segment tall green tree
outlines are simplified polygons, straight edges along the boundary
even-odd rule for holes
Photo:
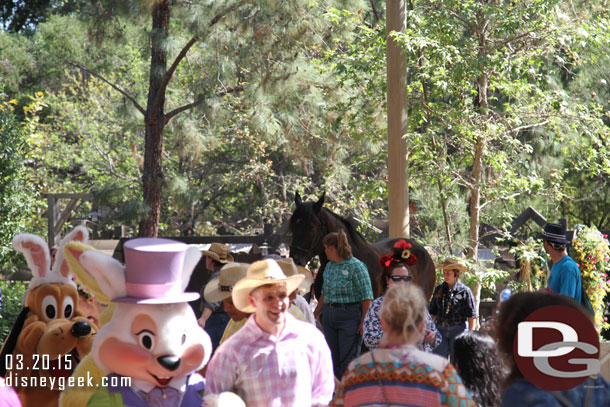
[[[7,274],[15,270],[11,267],[21,263],[20,258],[12,248],[12,239],[16,234],[26,230],[32,223],[32,217],[35,204],[28,196],[32,193],[26,174],[26,157],[29,150],[26,143],[26,132],[22,123],[18,120],[15,110],[18,106],[17,100],[13,99],[9,100],[0,94],[0,265],[0,274]],[[31,105],[25,107],[31,109]]]

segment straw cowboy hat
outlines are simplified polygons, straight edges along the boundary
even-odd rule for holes
[[[289,277],[292,276],[299,275],[299,274],[304,276],[303,282],[299,285],[298,289],[309,291],[313,282],[313,276],[311,272],[306,268],[301,266],[297,266],[294,262],[292,258],[283,258],[276,261],[280,267],[285,275]]]
[[[226,264],[221,268],[219,277],[217,277],[209,281],[204,290],[204,296],[206,301],[211,302],[221,301],[231,296],[232,289],[238,281],[246,276],[248,268],[251,264],[243,263],[236,263],[232,262]]]
[[[201,253],[205,256],[209,257],[216,261],[220,263],[225,263],[234,262],[233,257],[229,254],[228,245],[221,243],[212,243],[209,250],[201,250]]]
[[[249,303],[248,296],[254,289],[267,284],[273,284],[286,283],[287,293],[290,293],[297,289],[305,277],[300,274],[288,277],[283,273],[281,268],[275,260],[266,260],[258,261],[249,266],[246,277],[237,282],[234,287],[232,292],[232,296],[235,307],[239,310],[246,313],[253,313],[257,310]]]
[[[467,267],[459,262],[457,259],[451,258],[446,258],[441,264],[436,267],[442,270],[447,270],[445,269],[463,271],[467,270]]]

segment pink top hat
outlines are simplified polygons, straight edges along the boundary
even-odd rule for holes
[[[190,273],[183,274],[185,255],[188,245],[183,243],[167,239],[151,238],[136,238],[126,242],[123,247],[125,262],[125,283],[127,296],[113,299],[114,302],[145,304],[156,304],[189,302],[199,298],[199,294],[193,292],[183,293],[183,275],[189,275]]]

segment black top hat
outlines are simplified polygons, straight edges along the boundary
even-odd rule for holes
[[[539,235],[539,238],[551,242],[563,244],[567,244],[571,242],[566,239],[566,228],[558,224],[547,223],[544,228],[543,233]]]

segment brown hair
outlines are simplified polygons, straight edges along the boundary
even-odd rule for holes
[[[585,318],[591,319],[583,307],[571,298],[563,295],[547,292],[521,292],[513,295],[507,300],[502,302],[496,324],[496,333],[498,340],[498,349],[505,358],[510,372],[507,378],[505,386],[523,377],[517,366],[514,358],[513,349],[515,337],[517,333],[518,324],[533,312],[544,307],[554,305],[561,305],[573,308],[581,312]]]
[[[422,289],[413,284],[399,284],[391,287],[385,295],[381,306],[380,317],[384,322],[388,330],[401,334],[405,339],[418,332],[418,328],[424,321],[426,317],[426,302]]]
[[[324,237],[323,242],[324,246],[332,246],[337,249],[337,253],[341,258],[346,259],[352,257],[352,252],[346,234],[342,229],[337,232],[333,232],[329,233]]]
[[[388,286],[387,280],[392,274],[393,270],[399,267],[403,267],[408,270],[409,273],[412,277],[411,271],[408,267],[406,263],[402,262],[393,262],[388,268],[383,270],[383,272],[377,274],[377,296],[383,296]]]

